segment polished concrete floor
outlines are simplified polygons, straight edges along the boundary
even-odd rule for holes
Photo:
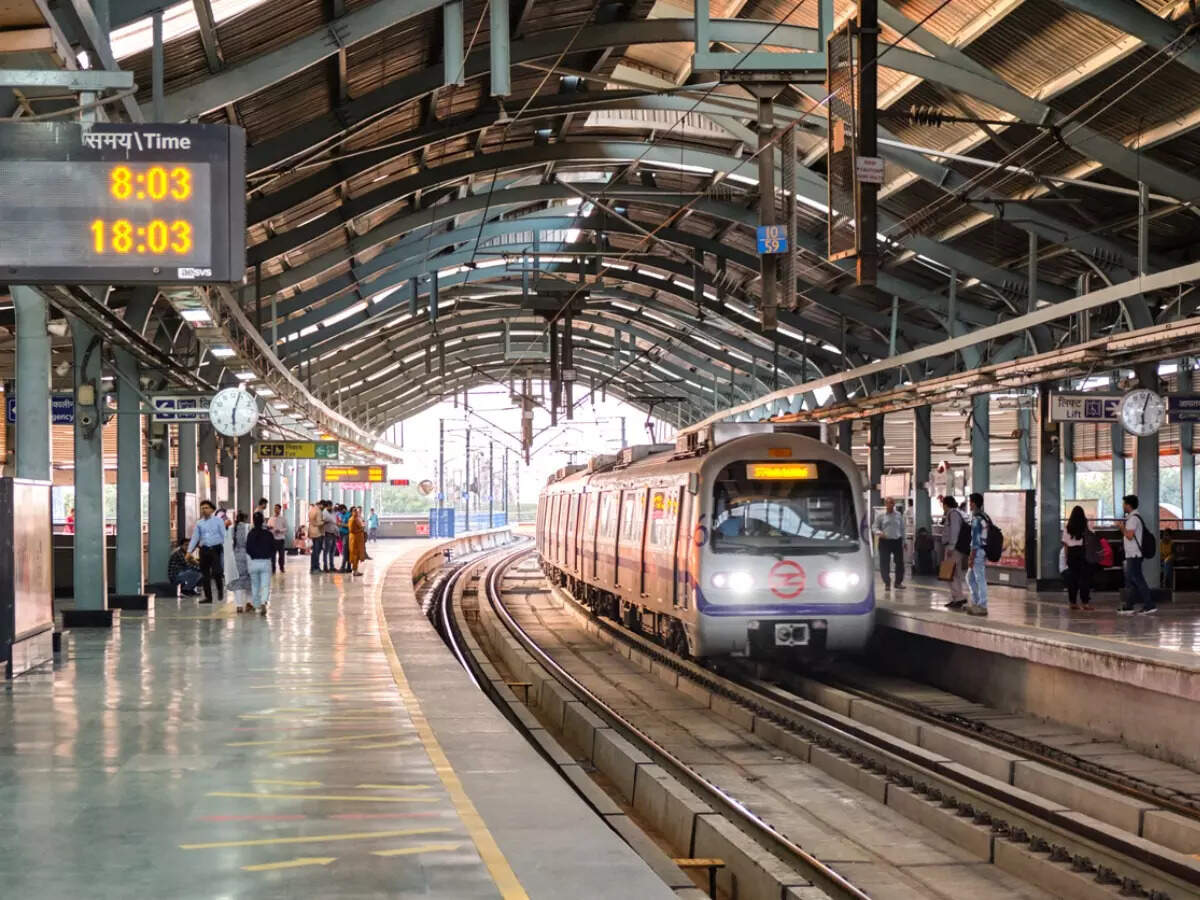
[[[275,578],[269,616],[237,615],[231,606],[200,606],[194,598],[160,599],[149,614],[122,613],[112,631],[76,631],[68,636],[65,656],[52,668],[0,685],[0,882],[7,897],[50,898],[498,897],[498,891],[451,802],[398,694],[380,638],[373,586],[389,557],[412,547],[411,541],[374,544],[365,577],[308,574],[308,559],[293,557],[287,574]]]
[[[1035,591],[999,585],[989,585],[989,615],[986,619],[967,617],[964,613],[947,611],[944,605],[950,598],[947,584],[930,577],[908,578],[903,588],[885,592],[877,575],[876,594],[880,606],[941,617],[952,617],[970,622],[973,626],[992,628],[1025,628],[1056,635],[1080,646],[1123,652],[1133,656],[1200,669],[1200,599],[1194,594],[1177,595],[1173,602],[1161,605],[1153,616],[1118,616],[1119,598],[1115,592],[1093,595],[1093,611],[1070,610],[1064,591]]]

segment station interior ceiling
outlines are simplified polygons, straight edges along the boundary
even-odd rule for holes
[[[692,71],[692,6],[679,0],[514,0],[510,13],[511,91],[491,97],[489,3],[466,0],[462,85],[446,85],[442,7],[409,0],[265,0],[228,15],[226,6],[198,0],[168,9],[162,104],[168,120],[230,123],[246,129],[248,144],[248,273],[236,298],[247,318],[275,337],[274,353],[314,396],[376,432],[470,385],[546,377],[547,314],[570,308],[579,377],[684,425],[712,413],[714,389],[741,403],[770,390],[942,340],[1111,283],[1193,262],[1200,247],[1200,46],[1187,0],[914,0],[880,5],[880,152],[886,163],[880,198],[880,276],[875,287],[855,286],[852,265],[825,259],[825,121],[822,84],[789,83],[775,101],[776,125],[797,124],[798,298],[772,334],[760,326],[761,281],[754,233],[760,202],[754,158],[758,108],[744,89]],[[722,0],[710,5],[715,37],[724,47],[786,51],[812,43],[818,3]],[[110,0],[111,47],[119,67],[133,71],[140,110],[152,109],[149,5],[143,0]],[[212,384],[235,383],[232,367],[212,357],[161,294],[138,328]],[[1190,285],[1098,309],[1085,324],[1092,336],[1192,315],[1196,305]],[[939,361],[941,370],[1067,346],[1082,337],[1078,317]],[[64,5],[49,15],[72,49],[96,59],[96,31]],[[19,120],[59,109],[62,99],[4,94],[0,111]],[[940,406],[935,415],[935,452],[950,452],[966,417]],[[0,308],[0,377],[12,378],[11,309]],[[1002,459],[1016,424],[999,408],[991,426]],[[116,289],[103,302],[119,317],[133,300]],[[437,321],[429,315],[430,273],[439,273]],[[887,433],[901,433],[911,413],[890,414]],[[70,359],[69,339],[56,341],[54,364]],[[1139,218],[1138,179],[1146,184],[1149,206]],[[853,14],[853,4],[838,1],[838,22]],[[1139,223],[1145,228],[1145,260],[1139,260]],[[319,37],[341,33],[341,47]]]

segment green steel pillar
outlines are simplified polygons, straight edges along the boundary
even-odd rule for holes
[[[929,488],[932,466],[931,443],[931,406],[926,405],[914,409],[914,460],[913,483],[914,527],[932,529],[932,520],[931,499]]]
[[[170,517],[170,427],[164,423],[154,423],[147,418],[148,525],[149,563],[148,568],[149,580],[158,583],[168,582],[168,561],[171,551],[172,525]]]
[[[198,491],[197,456],[197,423],[182,423],[176,426],[177,432],[178,461],[177,472],[177,516],[175,524],[176,539],[187,538],[186,515],[185,504],[191,494],[194,498],[194,503],[198,507],[200,496]]]
[[[990,490],[990,419],[989,394],[979,394],[972,397],[972,420],[970,436],[972,491],[981,493]]]
[[[1123,516],[1122,505],[1122,498],[1128,493],[1126,489],[1125,442],[1125,432],[1123,426],[1119,423],[1115,423],[1110,426],[1111,444],[1112,500],[1112,510],[1111,517],[1119,519]]]
[[[1031,452],[1031,448],[1035,446],[1032,434],[1032,428],[1033,418],[1031,409],[1020,408],[1017,415],[1018,427],[1021,433],[1018,442],[1018,484],[1021,489],[1026,490],[1033,488],[1033,478]],[[1039,454],[1039,461],[1045,458]]]
[[[884,415],[878,414],[869,417],[868,422],[869,429],[868,448],[869,452],[868,465],[868,476],[870,496],[871,514],[874,515],[874,510],[883,505],[883,499],[881,491],[881,483],[884,465]]]
[[[141,398],[138,387],[139,369],[135,358],[125,350],[117,348],[114,352],[117,371],[115,382],[117,398],[117,513],[115,593],[119,595],[137,595],[143,592],[144,579],[143,558],[143,518],[142,495],[143,445]]]
[[[1063,466],[1063,476],[1061,490],[1064,499],[1073,499],[1077,497],[1077,489],[1076,466],[1074,455],[1074,445],[1075,427],[1073,423],[1060,423],[1059,427],[1061,439]]]
[[[1058,568],[1060,544],[1057,538],[1062,528],[1062,490],[1060,458],[1064,453],[1059,424],[1049,421],[1049,409],[1052,386],[1045,383],[1038,392],[1038,424],[1037,439],[1033,444],[1037,449],[1036,527],[1039,536],[1038,549],[1037,582],[1039,587],[1060,585]],[[1032,410],[1028,419],[1032,424]]]
[[[15,386],[18,427],[14,428],[16,442],[15,451],[15,473],[18,478],[48,481],[51,475],[49,392],[50,388],[50,337],[48,331],[48,302],[43,294],[31,287],[13,285],[9,287],[14,302],[16,334]]]
[[[1181,507],[1184,528],[1195,528],[1196,508],[1197,498],[1195,476],[1194,425],[1189,423],[1179,423]],[[1178,393],[1193,393],[1193,373],[1190,360],[1184,358],[1179,364]]]
[[[1135,482],[1139,505],[1138,510],[1146,526],[1157,536],[1159,532],[1160,470],[1161,462],[1159,454],[1160,441],[1158,432],[1151,435],[1137,437],[1135,443]],[[1141,385],[1157,392],[1160,388],[1156,362],[1138,367],[1136,371]],[[1154,557],[1145,561],[1144,572],[1147,581],[1152,587],[1160,584],[1160,555],[1156,553]]]
[[[74,450],[75,530],[73,548],[73,568],[74,602],[76,609],[103,610],[108,607],[106,537],[104,515],[104,479],[102,429],[97,420],[85,428],[77,414],[74,427]],[[99,337],[91,327],[81,320],[72,318],[71,325],[74,359],[74,383],[77,398],[81,388],[94,390],[97,398],[101,397],[100,384],[103,355]]]
[[[261,477],[256,485],[253,476],[254,472],[253,459],[253,445],[254,441],[252,435],[244,435],[237,438],[237,453],[236,464],[237,478],[236,509],[240,512],[245,512],[248,516],[253,511],[255,503],[261,493]]]
[[[234,455],[235,443],[233,438],[221,437],[220,442],[220,475],[227,479],[227,498],[217,503],[219,507],[223,501],[227,509],[235,509],[237,498],[237,467]]]

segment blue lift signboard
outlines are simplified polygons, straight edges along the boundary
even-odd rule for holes
[[[1200,422],[1200,395],[1194,394],[1170,394],[1166,396],[1169,421],[1173,423],[1193,423]]]
[[[757,250],[760,255],[769,254],[779,254],[788,252],[788,246],[785,225],[757,226]]]

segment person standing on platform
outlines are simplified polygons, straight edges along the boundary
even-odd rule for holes
[[[1091,566],[1087,558],[1087,543],[1090,537],[1086,514],[1081,506],[1076,505],[1072,509],[1062,535],[1062,543],[1066,556],[1066,569],[1063,575],[1068,594],[1069,608],[1078,609],[1081,600],[1083,610],[1090,610]]]
[[[1155,614],[1157,609],[1151,590],[1145,578],[1143,567],[1143,554],[1142,547],[1146,532],[1144,521],[1138,512],[1139,498],[1133,494],[1123,497],[1123,508],[1126,515],[1122,531],[1124,555],[1125,553],[1124,574],[1125,585],[1128,595],[1124,604],[1118,611],[1118,615]],[[1140,602],[1141,606],[1140,611],[1136,605]]]
[[[894,558],[896,571],[895,578],[897,588],[902,588],[904,577],[904,555],[903,551],[904,523],[903,515],[895,509],[895,501],[889,497],[885,503],[885,511],[876,518],[874,529],[878,542],[879,563],[885,590],[891,591],[891,562]]]
[[[337,543],[339,531],[339,527],[336,514],[334,513],[331,501],[323,501],[324,509],[322,516],[322,523],[324,538],[323,557],[323,572],[333,572],[337,551]]]
[[[321,571],[321,557],[323,546],[324,528],[322,518],[324,509],[323,502],[318,500],[310,505],[308,513],[308,537],[310,544],[310,573],[314,574]]]
[[[255,511],[254,516],[254,523],[245,538],[245,551],[248,559],[247,564],[251,590],[251,602],[244,608],[248,613],[252,607],[262,615],[266,615],[270,592],[271,577],[274,567],[276,552],[276,540],[272,530],[266,528],[262,511]]]
[[[226,529],[224,520],[214,515],[215,507],[211,501],[205,500],[200,503],[201,518],[196,522],[188,547],[188,554],[199,551],[199,562],[204,593],[204,599],[198,602],[211,604],[213,600],[211,584],[215,580],[219,602],[224,602],[225,585],[223,547]]]
[[[348,522],[349,557],[353,576],[359,576],[364,574],[358,571],[358,566],[365,558],[366,536],[366,528],[359,507],[353,507]]]
[[[351,573],[349,533],[349,522],[351,514],[350,509],[344,505],[340,505],[338,515],[340,546],[342,556],[341,573]]]
[[[272,557],[272,573],[277,569],[281,573],[285,572],[287,524],[286,518],[282,513],[282,508],[280,504],[275,504],[271,518],[267,522],[267,526],[272,534],[276,555]]]
[[[944,513],[942,538],[943,552],[943,563],[950,561],[953,565],[952,575],[948,583],[952,599],[945,605],[951,609],[961,609],[967,605],[967,559],[970,548],[970,528],[956,499],[951,496],[945,496],[942,500]]]
[[[250,530],[248,522],[248,515],[244,512],[237,512],[236,517],[236,522],[230,530],[232,534],[232,555],[235,567],[234,572],[227,585],[230,590],[242,592],[248,596],[246,602],[237,606],[237,612],[248,612],[251,608],[249,597],[251,586],[249,564],[246,542]]]
[[[378,540],[379,517],[375,509],[372,508],[369,515],[367,524],[368,530],[368,540],[374,542]]]
[[[986,546],[990,522],[983,508],[983,495],[977,492],[969,495],[969,506],[971,515],[970,526],[970,538],[969,563],[967,579],[971,598],[965,610],[969,615],[987,616]]]
[[[260,497],[256,506],[255,512],[262,512],[265,520],[268,515],[267,514],[269,503],[268,499],[264,497]]]

